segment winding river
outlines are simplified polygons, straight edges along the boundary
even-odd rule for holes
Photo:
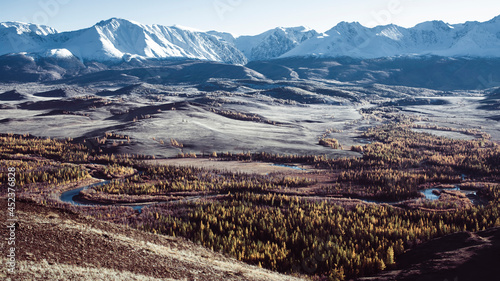
[[[95,187],[104,185],[110,182],[108,181],[101,181],[103,182],[96,183],[86,186],[66,191],[61,194],[60,199],[61,201],[70,203],[74,205],[85,206],[108,206],[112,205],[117,206],[125,206],[130,207],[140,212],[144,206],[151,205],[151,203],[145,204],[123,204],[119,203],[115,204],[108,204],[96,202],[91,202],[87,200],[83,200],[79,198],[80,191]]]
[[[89,201],[79,198],[80,191],[109,183],[109,181],[101,181],[103,182],[96,183],[82,187],[66,191],[61,194],[60,199],[61,201],[70,203],[74,205],[85,206],[108,206],[112,205],[117,206],[123,206],[130,207],[139,212],[141,212],[143,207],[152,205],[159,202],[137,203],[138,204],[129,203],[123,203],[109,204]],[[475,206],[480,201],[475,190],[463,190],[458,186],[451,188],[433,188],[419,191],[429,200],[439,200],[439,195],[434,194],[434,191],[453,190],[460,191],[466,195]],[[170,201],[173,202],[184,202],[196,200],[204,198],[214,197],[218,195],[204,195],[200,196],[191,196],[180,200]],[[387,202],[376,200],[368,200],[360,199],[360,200],[368,203],[385,204],[396,205],[404,202],[408,200],[397,202]]]
[[[203,195],[189,196],[182,199],[175,200],[169,201],[153,202],[139,203],[117,203],[113,204],[90,201],[79,198],[80,191],[94,187],[104,185],[111,181],[101,181],[103,182],[96,183],[82,187],[66,191],[61,194],[60,199],[61,201],[80,206],[121,206],[130,207],[140,213],[144,207],[163,202],[176,203],[186,202],[198,200],[204,198],[211,198],[219,196],[217,195]]]

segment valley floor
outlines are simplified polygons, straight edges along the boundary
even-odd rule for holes
[[[500,124],[497,119],[498,97],[473,91],[448,93],[407,87],[338,85],[327,81],[263,81],[230,80],[191,85],[166,86],[142,84],[113,89],[84,89],[74,86],[56,91],[57,97],[38,92],[51,89],[48,85],[30,84],[19,86],[20,92],[4,92],[0,112],[0,167],[2,184],[9,181],[11,169],[16,168],[17,200],[17,274],[13,277],[0,272],[0,277],[15,280],[281,280],[347,280],[359,278],[366,280],[432,280],[436,278],[470,280],[477,276],[490,281],[498,273],[492,262],[497,261],[500,220]],[[67,200],[61,200],[61,193],[80,188]],[[201,87],[213,86],[218,90],[202,92]],[[9,196],[7,190],[1,190],[2,200]],[[0,89],[10,90],[13,85],[0,85]],[[0,251],[8,251],[3,242]],[[9,234],[2,228],[2,237]]]

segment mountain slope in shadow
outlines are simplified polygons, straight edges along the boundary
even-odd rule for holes
[[[374,277],[361,278],[358,280],[385,281],[393,280],[402,281],[421,281],[442,280],[471,281],[484,280],[482,281],[499,280],[500,276],[500,227],[492,229],[475,233],[465,232],[457,233],[435,239],[420,245],[400,256],[397,261],[397,270],[388,271]]]

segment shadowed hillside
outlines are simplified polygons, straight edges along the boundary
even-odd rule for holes
[[[500,227],[476,233],[464,232],[449,235],[441,238],[435,239],[421,245],[399,257],[398,262],[399,269],[387,272],[376,277],[366,278],[362,278],[358,280],[396,280],[401,281],[420,280],[424,281],[431,280],[456,280],[460,281],[493,280],[498,280],[500,273]]]

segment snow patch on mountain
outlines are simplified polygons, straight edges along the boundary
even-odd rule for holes
[[[71,58],[75,56],[69,51],[70,50],[65,49],[52,49],[42,54],[43,57],[62,58]]]
[[[235,44],[236,40],[236,39],[231,33],[215,31],[213,29],[212,31],[208,31],[207,33],[216,37],[220,40],[223,40],[232,44]]]

